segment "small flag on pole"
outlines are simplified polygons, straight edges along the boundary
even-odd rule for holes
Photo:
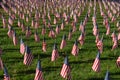
[[[23,54],[24,54],[25,50],[25,45],[21,37],[20,44],[20,53]]]
[[[66,45],[66,35],[64,34],[61,42],[60,49],[63,49]]]
[[[116,62],[118,68],[119,66],[120,68],[120,56],[119,56]]]
[[[18,42],[15,31],[14,30],[13,37],[13,42],[14,46],[16,46]]]
[[[57,44],[55,42],[54,45],[52,53],[51,61],[55,61],[59,56],[59,54],[57,48]]]
[[[78,41],[76,39],[71,52],[74,56],[78,56],[79,50],[78,45]]]
[[[94,62],[92,67],[93,71],[98,72],[100,72],[100,54],[98,50],[98,53]]]
[[[64,62],[64,63],[61,70],[60,75],[64,78],[68,80],[71,80],[71,74],[70,76],[71,71],[70,66],[68,61],[68,57],[66,55]]]
[[[34,80],[44,80],[43,77],[43,75],[41,65],[40,60],[38,60],[37,67],[36,66],[36,71]]]
[[[107,70],[104,80],[110,80],[109,76],[109,72]]]
[[[24,61],[23,62],[24,64],[29,66],[29,64],[30,66],[33,60],[33,56],[31,52],[29,47],[27,45],[25,49]]]
[[[47,46],[46,41],[44,36],[42,44],[42,48],[43,52],[46,52]]]
[[[10,80],[10,76],[9,76],[6,66],[4,64],[4,80]]]

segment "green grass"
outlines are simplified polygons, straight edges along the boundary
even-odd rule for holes
[[[97,48],[95,42],[95,38],[92,33],[92,27],[93,29],[92,20],[93,12],[92,8],[91,14],[88,21],[86,25],[86,30],[85,43],[82,48],[79,52],[79,54],[77,58],[72,55],[71,52],[72,47],[74,43],[75,39],[79,37],[80,31],[78,30],[80,21],[83,20],[86,14],[88,7],[86,7],[82,14],[78,19],[77,27],[77,31],[73,33],[73,36],[71,40],[67,40],[67,46],[62,50],[59,49],[60,44],[62,39],[63,34],[69,35],[68,34],[70,24],[66,25],[64,30],[63,31],[61,30],[60,34],[57,35],[56,39],[57,45],[59,52],[60,57],[55,62],[51,62],[51,58],[52,48],[55,41],[55,39],[52,39],[48,37],[48,28],[46,35],[45,34],[47,45],[47,51],[46,53],[42,52],[41,48],[43,36],[41,34],[41,26],[38,30],[38,31],[40,38],[40,42],[38,43],[37,44],[34,40],[34,28],[31,27],[32,32],[32,36],[31,37],[27,39],[24,32],[23,34],[21,30],[18,26],[17,28],[17,20],[15,20],[13,27],[15,30],[17,34],[17,36],[20,42],[20,36],[22,35],[23,40],[25,43],[25,44],[29,46],[31,50],[33,55],[34,55],[34,59],[31,66],[28,67],[23,64],[23,58],[24,56],[20,54],[19,49],[19,44],[16,46],[13,45],[12,40],[13,39],[8,38],[7,33],[8,29],[7,28],[5,29],[2,28],[2,19],[0,19],[0,46],[3,50],[3,54],[1,56],[2,59],[7,68],[11,78],[11,80],[33,80],[35,75],[35,71],[38,58],[38,55],[40,55],[41,65],[42,65],[43,75],[45,80],[64,80],[60,75],[60,71],[62,67],[64,59],[63,54],[65,52],[68,54],[69,58],[69,62],[71,67],[71,71],[72,79],[75,80],[80,80],[78,79],[85,80],[103,80],[108,67],[109,73],[110,71],[110,76],[111,80],[120,80],[120,69],[116,67],[116,60],[120,53],[119,54],[120,51],[119,46],[116,50],[112,51],[111,52],[112,44],[112,39],[108,36],[104,35],[104,41],[103,40],[104,46],[104,50],[102,54],[100,59],[101,61],[101,72],[99,73],[94,72],[91,68],[94,60],[96,56],[97,52]],[[100,33],[100,38],[104,32],[105,35],[106,30],[102,23],[103,22],[103,18],[100,16],[99,7],[97,4],[97,20],[98,26]],[[3,70],[0,70],[0,80],[3,79]],[[114,32],[114,23],[110,23],[111,25],[111,34],[113,30]],[[0,9],[1,13],[6,13],[1,9]],[[6,18],[8,18],[8,14],[4,14]],[[55,24],[54,26],[54,31],[55,29]]]

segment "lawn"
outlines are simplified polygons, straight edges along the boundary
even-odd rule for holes
[[[71,29],[71,24],[72,18],[71,21],[70,20],[69,24],[66,24],[64,30],[61,30],[59,35],[58,33],[55,39],[53,39],[48,37],[49,30],[50,29],[46,28],[46,33],[44,37],[46,38],[47,48],[47,52],[43,52],[42,49],[42,45],[43,35],[41,35],[41,30],[43,25],[41,21],[43,19],[40,19],[40,26],[37,30],[40,37],[40,41],[39,43],[35,42],[34,37],[34,35],[35,29],[29,25],[31,25],[31,17],[29,23],[29,24],[24,21],[27,28],[28,24],[31,28],[32,34],[29,38],[26,38],[25,33],[26,32],[22,32],[20,27],[18,27],[17,22],[19,20],[15,19],[14,22],[14,24],[12,26],[13,28],[16,32],[17,37],[19,41],[18,45],[16,46],[13,45],[12,39],[9,38],[7,34],[8,30],[8,28],[3,28],[2,25],[2,18],[0,18],[0,46],[3,50],[3,52],[1,56],[3,62],[6,66],[8,70],[11,80],[33,80],[35,76],[35,72],[37,64],[38,59],[38,55],[39,55],[41,63],[42,70],[43,72],[43,76],[45,80],[64,80],[60,75],[60,73],[62,66],[64,62],[64,55],[67,54],[69,58],[69,63],[71,67],[71,72],[72,80],[104,80],[105,75],[107,70],[109,71],[111,80],[120,80],[120,67],[119,69],[116,65],[116,61],[118,57],[120,54],[120,45],[113,51],[111,51],[112,45],[113,45],[111,35],[114,30],[116,30],[116,34],[118,34],[117,28],[116,26],[116,22],[119,21],[120,17],[120,15],[115,22],[110,22],[110,26],[111,30],[110,35],[106,36],[106,30],[104,25],[103,24],[103,18],[100,14],[99,5],[97,1],[97,7],[96,11],[97,13],[96,17],[97,19],[98,27],[100,34],[100,36],[101,38],[104,33],[104,37],[103,41],[104,47],[103,52],[100,57],[101,67],[101,72],[97,73],[92,70],[92,66],[98,52],[95,41],[95,37],[92,32],[93,27],[92,20],[93,12],[93,8],[92,6],[90,16],[88,19],[85,29],[86,34],[85,37],[85,42],[81,49],[80,50],[78,56],[76,57],[71,54],[72,47],[76,39],[78,39],[78,38],[81,33],[79,30],[79,26],[81,21],[83,21],[87,13],[89,4],[87,2],[87,6],[85,6],[85,10],[82,13],[80,17],[78,17],[78,21],[76,25],[77,30],[74,33],[73,31],[72,39],[70,40],[66,40],[67,42],[67,44],[65,48],[61,50],[60,49],[60,45],[62,38],[62,37],[65,33],[67,37],[68,36],[69,30],[70,27]],[[21,35],[25,44],[30,47],[32,53],[34,57],[32,64],[29,66],[24,65],[23,63],[24,55],[20,54],[19,47],[20,47],[20,43]],[[57,47],[59,52],[60,57],[54,62],[51,61],[51,56],[53,48],[53,46],[55,42],[57,43]],[[8,21],[8,15],[1,7],[0,12],[0,13],[4,15],[4,16]],[[54,16],[51,14],[52,19],[51,24],[53,28],[54,31],[56,27],[53,23]],[[3,75],[3,70],[0,70],[0,80],[2,80],[4,76]],[[103,10],[105,13],[106,15],[106,11],[104,7],[104,6],[102,6]],[[61,19],[58,23],[59,26],[61,22]],[[16,15],[17,17],[19,16],[17,15]],[[80,48],[80,43],[79,46]]]

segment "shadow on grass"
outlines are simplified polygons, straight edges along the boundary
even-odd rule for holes
[[[19,51],[19,49],[15,49],[11,48],[9,49],[3,49],[3,52],[10,52]]]
[[[16,74],[20,75],[23,74],[21,75],[27,74],[31,74],[35,73],[35,70],[28,70],[24,71],[20,71]]]
[[[104,57],[100,58],[100,60],[114,60],[116,58],[114,57]]]
[[[41,69],[44,71],[48,71],[46,72],[54,71],[58,71],[56,70],[62,67],[59,66],[49,66]]]
[[[40,58],[50,58],[52,56],[50,54],[42,53],[44,54],[39,54]],[[34,57],[37,58],[38,58],[38,54],[34,54]]]
[[[91,79],[87,79],[90,80],[104,80],[104,78],[89,78]]]
[[[88,60],[82,61],[71,61],[70,64],[75,64],[86,63],[91,63],[95,60],[93,58],[92,60]]]

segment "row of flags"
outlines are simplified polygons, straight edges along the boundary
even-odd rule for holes
[[[84,46],[85,39],[86,35],[86,25],[89,19],[91,12],[91,8],[93,8],[93,15],[92,19],[93,25],[93,34],[96,38],[95,42],[98,49],[98,53],[96,57],[92,67],[93,71],[98,72],[100,72],[100,55],[102,55],[103,51],[103,39],[104,33],[101,38],[100,40],[99,35],[99,28],[97,22],[96,14],[97,14],[96,4],[97,4],[96,0],[94,0],[93,4],[91,0],[90,1],[86,0],[87,1],[81,0],[74,0],[76,1],[70,0],[54,0],[50,1],[44,0],[18,0],[2,0],[4,1],[0,4],[4,10],[9,16],[8,20],[7,21],[3,15],[2,16],[3,28],[8,28],[8,34],[7,32],[8,37],[12,39],[15,47],[18,43],[18,38],[17,38],[15,30],[13,28],[15,27],[12,27],[16,19],[17,20],[18,20],[17,24],[20,30],[25,33],[26,38],[29,38],[32,34],[31,30],[30,29],[31,27],[34,28],[35,29],[34,36],[35,42],[40,42],[40,38],[37,29],[41,29],[41,35],[45,36],[46,33],[49,28],[48,37],[55,39],[56,39],[57,35],[60,34],[61,30],[64,30],[65,26],[69,24],[71,24],[71,28],[69,29],[68,36],[66,36],[66,34],[63,35],[60,47],[61,51],[67,44],[67,37],[68,39],[69,41],[72,37],[72,34],[77,31],[77,24],[79,20],[78,19],[81,15],[85,9],[87,5],[89,5],[87,14],[86,15],[83,20],[83,21],[80,22],[79,28],[80,36],[76,39],[75,39],[71,52],[72,55],[77,56],[79,55],[79,49],[78,45]],[[120,8],[119,3],[106,1],[102,0],[103,1],[98,1],[101,16],[103,17],[103,25],[105,26],[106,30],[106,35],[110,35],[110,23],[108,19],[110,18],[112,23],[115,23],[120,14]],[[28,46],[24,44],[24,43],[21,37],[20,44],[20,53],[25,56],[24,57],[23,64],[29,67],[32,63],[34,56]],[[71,74],[71,70],[70,65],[68,60],[68,56],[66,56],[60,74],[63,78],[70,80],[72,79]],[[40,61],[41,60],[38,60],[35,76],[34,80],[44,80]],[[117,36],[114,31],[111,36],[113,44],[112,49],[113,50],[118,47],[118,41],[120,38],[120,34]],[[51,61],[55,61],[59,56],[59,52],[56,43],[54,43],[53,49],[51,57]],[[7,70],[5,66],[4,67],[1,59],[0,60],[1,60],[0,64],[2,69],[5,68],[4,72],[5,74],[5,79],[3,80],[10,80],[10,76],[8,76],[8,74]],[[43,37],[42,47],[42,51],[45,52],[47,51],[47,43],[45,39],[45,37]],[[116,61],[117,66],[120,67],[120,56]],[[109,80],[109,72],[107,71],[106,73],[105,80]],[[104,5],[104,7],[107,12],[106,15],[103,10],[102,5]],[[120,31],[119,26],[120,28],[120,22],[117,22],[117,27]],[[55,31],[52,25],[52,24],[56,26]],[[30,21],[31,21],[30,27],[28,26]],[[44,25],[42,26],[41,27],[41,22]],[[41,19],[42,21],[43,22],[38,21]],[[60,25],[56,25],[59,23],[60,21]],[[53,14],[53,20],[52,18],[51,14],[52,16]],[[27,24],[27,28],[25,24]]]

